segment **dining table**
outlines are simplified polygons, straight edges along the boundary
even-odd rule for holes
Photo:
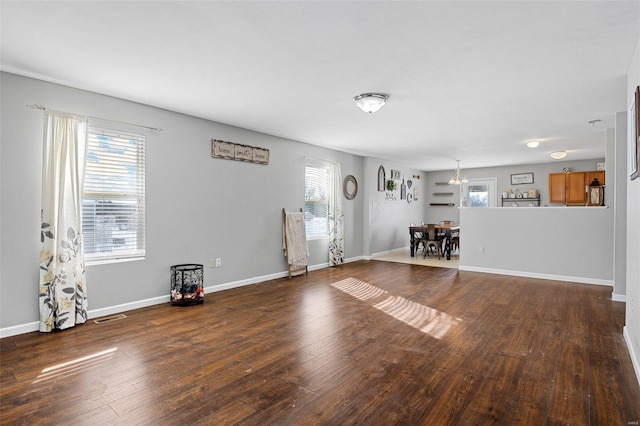
[[[445,255],[447,260],[451,260],[452,244],[452,232],[460,232],[460,226],[452,224],[436,224],[434,226],[437,232],[444,233],[444,241]],[[420,238],[416,238],[416,233],[422,233],[422,236],[426,234],[429,226],[425,224],[423,225],[409,225],[410,243],[410,253],[411,257],[415,257],[415,251],[416,245]]]

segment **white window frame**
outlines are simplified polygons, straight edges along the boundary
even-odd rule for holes
[[[487,186],[488,192],[488,206],[480,206],[483,207],[497,207],[497,178],[493,177],[494,178],[469,178],[468,182],[461,184],[460,198],[460,205],[464,207],[471,207],[469,200],[469,188],[472,187],[484,185]]]
[[[85,163],[84,185],[82,194],[83,210],[83,244],[85,261],[87,265],[128,261],[144,259],[146,254],[145,233],[145,136],[109,129],[89,127]],[[110,145],[101,141],[109,141]]]
[[[329,195],[331,179],[331,163],[323,161],[307,159],[305,163],[305,209],[304,207],[306,232],[307,240],[324,239],[329,239]],[[322,181],[324,177],[325,182],[318,182],[318,177]],[[324,221],[324,226],[317,222]],[[315,183],[319,185],[312,185]]]

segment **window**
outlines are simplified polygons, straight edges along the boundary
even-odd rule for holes
[[[305,222],[307,239],[322,238],[329,238],[329,232],[328,218],[329,206],[330,163],[313,162],[315,163],[307,163],[305,167]]]
[[[145,136],[100,129],[90,128],[87,145],[82,206],[82,223],[84,252],[87,263],[98,261],[145,257]]]
[[[485,178],[483,179],[469,179],[468,183],[463,184],[461,192],[461,205],[464,207],[496,207],[496,178]]]

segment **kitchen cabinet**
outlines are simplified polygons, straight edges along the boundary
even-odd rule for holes
[[[550,203],[562,203],[568,205],[585,205],[586,201],[586,186],[590,184],[596,177],[601,185],[605,185],[605,171],[587,171],[585,172],[553,173],[549,174],[549,189]]]

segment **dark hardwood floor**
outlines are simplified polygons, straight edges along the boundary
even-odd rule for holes
[[[175,425],[197,424],[296,425],[322,424],[421,425],[633,425],[640,421],[640,391],[622,333],[625,304],[611,301],[611,288],[607,287],[511,277],[377,261],[360,261],[290,279],[286,278],[206,295],[204,304],[182,308],[167,304],[126,312],[126,318],[97,324],[92,321],[69,330],[48,334],[35,332],[1,339],[0,424]]]

